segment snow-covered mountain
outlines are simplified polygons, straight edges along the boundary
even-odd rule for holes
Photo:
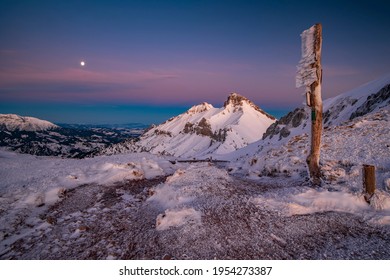
[[[212,105],[205,102],[192,107],[186,112],[170,119],[164,123],[153,127],[146,131],[136,143],[132,142],[128,142],[121,145],[116,145],[103,152],[109,154],[121,152],[128,150],[139,151],[146,151],[157,154],[163,154],[181,157],[200,157],[212,154],[225,154],[234,151],[260,139],[266,130],[276,119],[262,110],[252,102],[246,98],[236,93],[231,93],[222,108],[214,108]]]
[[[0,130],[17,131],[43,131],[58,128],[58,126],[50,122],[36,118],[32,117],[24,117],[14,114],[0,114]]]

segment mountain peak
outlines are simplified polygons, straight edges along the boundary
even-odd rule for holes
[[[252,102],[243,96],[238,94],[234,92],[232,92],[228,97],[227,101],[224,102],[224,107],[226,108],[230,103],[233,106],[242,106],[244,101],[248,103],[252,103]]]
[[[265,115],[269,118],[273,120],[275,120],[275,118],[271,115],[270,115],[261,109],[251,101],[245,97],[237,93],[233,92],[228,96],[227,102],[226,100],[224,103],[224,108],[227,108],[229,105],[233,107],[241,107],[245,105],[243,104],[247,104],[248,105],[257,111]]]
[[[212,105],[206,102],[204,102],[198,105],[196,105],[190,108],[187,112],[188,113],[199,113],[207,111],[215,107],[212,106]]]

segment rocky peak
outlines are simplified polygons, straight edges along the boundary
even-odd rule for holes
[[[224,102],[224,105],[225,109],[228,105],[237,106],[242,106],[244,101],[248,103],[252,103],[251,101],[244,97],[236,93],[231,93],[228,97],[227,101]]]
[[[244,102],[245,103],[250,106],[257,111],[260,112],[265,115],[269,118],[273,120],[275,120],[275,118],[262,110],[256,105],[251,101],[245,97],[236,93],[231,93],[228,97],[227,101],[224,102],[224,108],[227,108],[229,105],[233,107],[238,108],[244,106]]]
[[[199,113],[207,111],[215,107],[212,106],[212,105],[206,102],[204,102],[198,105],[196,105],[190,108],[187,112],[188,113]]]

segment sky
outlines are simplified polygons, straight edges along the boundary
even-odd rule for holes
[[[181,1],[165,0],[53,1],[0,0],[0,113],[13,113],[41,118],[54,122],[83,123],[159,123],[186,110],[193,105],[206,102],[220,108],[230,92],[236,92],[250,99],[263,109],[280,117],[282,113],[301,105],[303,101],[302,89],[295,89],[296,68],[301,56],[301,32],[319,21],[323,27],[322,61],[323,69],[322,95],[324,99],[334,96],[382,76],[390,72],[390,5],[383,1],[279,1],[213,0]]]

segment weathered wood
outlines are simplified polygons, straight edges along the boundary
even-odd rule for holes
[[[375,170],[375,166],[371,165],[363,165],[363,181],[364,193],[364,197],[367,203],[369,203],[375,192],[376,186]]]
[[[322,75],[321,59],[322,37],[322,28],[321,24],[315,24],[314,41],[314,47],[315,61],[313,67],[316,69],[317,81],[313,82],[310,87],[310,103],[312,111],[311,140],[311,150],[309,155],[306,160],[307,162],[311,180],[314,185],[321,185],[321,172],[319,163],[320,157],[320,152],[322,129],[322,116],[323,110],[321,93]]]

